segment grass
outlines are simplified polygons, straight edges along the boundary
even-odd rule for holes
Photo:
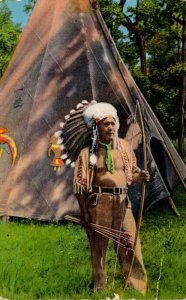
[[[111,242],[109,245],[107,260],[107,289],[103,295],[95,293],[92,295],[89,287],[91,279],[90,254],[87,239],[84,230],[78,225],[68,223],[63,225],[57,224],[49,224],[23,220],[15,220],[6,224],[0,223],[0,296],[13,300],[48,299],[104,299],[110,295],[112,276],[113,275],[115,254]],[[128,288],[124,296],[122,289],[123,279],[118,265],[115,282],[115,292],[119,294],[121,299],[127,299],[131,298],[142,299],[156,299],[156,288],[160,270],[161,259],[163,259],[162,272],[159,289],[159,299],[183,299],[186,295],[185,273],[186,259],[185,253],[186,241],[185,235],[186,229],[185,219],[186,215],[186,197],[181,187],[178,187],[175,192],[174,200],[181,215],[181,219],[175,218],[167,205],[162,204],[144,216],[141,231],[142,248],[144,260],[148,275],[148,290],[146,298],[142,296],[131,288]]]

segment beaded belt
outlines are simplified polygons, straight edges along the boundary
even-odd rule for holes
[[[104,193],[109,194],[118,195],[123,194],[127,194],[128,188],[112,187],[105,187],[97,186],[93,186],[92,188],[93,192],[101,194],[103,193],[104,195]]]

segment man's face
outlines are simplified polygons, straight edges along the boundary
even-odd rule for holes
[[[113,140],[116,130],[116,123],[115,119],[111,116],[108,116],[100,121],[98,125],[99,137],[101,142],[106,143],[108,143]]]

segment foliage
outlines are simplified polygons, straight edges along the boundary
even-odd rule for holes
[[[37,299],[102,299],[110,295],[115,259],[115,254],[111,242],[109,245],[107,260],[107,289],[105,293],[100,295],[96,293],[92,294],[90,288],[91,275],[90,262],[90,256],[87,238],[83,229],[78,225],[74,225],[69,223],[63,224],[50,224],[18,219],[7,224],[0,223],[0,238],[1,242],[0,255],[0,295],[14,300]],[[185,201],[186,199],[181,187],[178,187],[175,193],[175,202],[181,214],[181,219],[177,219],[171,212],[167,204],[161,204],[149,212],[144,215],[141,231],[141,240],[144,260],[148,275],[148,291],[146,297],[142,296],[129,287],[124,295],[122,290],[123,278],[118,264],[115,281],[115,292],[119,294],[121,299],[129,299],[133,298],[140,299],[155,299],[156,295],[157,281],[159,276],[161,259],[163,259],[162,275],[160,280],[159,295],[159,299],[183,299],[186,293],[186,289],[184,277],[185,253],[184,247],[186,242],[186,238],[184,234],[186,227],[184,219],[186,215]]]
[[[27,0],[27,2],[24,6],[25,11],[28,13],[33,9],[36,2],[36,0]]]
[[[179,106],[178,106],[180,87],[180,75],[186,74],[185,68],[185,64],[181,59],[181,49],[182,45],[181,40],[183,12],[186,7],[186,2],[182,0],[177,1],[169,0],[144,0],[138,1],[132,6],[130,6],[130,1],[99,0],[101,11],[107,24],[110,29],[119,51],[122,57],[129,68],[132,74],[143,93],[162,124],[165,130],[171,138],[175,139],[178,134]],[[141,67],[141,60],[140,51],[145,51],[144,59],[146,60],[145,73]],[[143,44],[143,48],[141,48],[140,40]]]
[[[99,0],[100,9],[112,36],[121,55],[127,65],[132,66],[130,65],[135,66],[138,62],[139,55],[138,53],[138,49],[136,43],[132,38],[132,34],[126,30],[124,30],[124,28],[123,24],[125,23],[126,17],[121,8],[115,1],[109,0]]]
[[[0,8],[0,77],[1,77],[7,66],[9,62],[10,58],[17,43],[20,35],[21,30],[20,25],[16,24],[13,23],[11,19],[11,13],[9,9],[8,9],[6,5],[2,5]]]

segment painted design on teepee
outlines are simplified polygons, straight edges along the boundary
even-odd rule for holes
[[[5,150],[8,154],[12,155],[11,156],[12,162],[12,168],[14,164],[17,156],[17,147],[15,141],[6,133],[8,132],[6,128],[0,127],[0,160]]]
[[[50,144],[51,144],[48,150],[48,156],[51,157],[52,157],[50,164],[54,169],[56,171],[59,173],[61,172],[61,168],[63,164],[63,160],[61,158],[62,151],[60,145],[58,143],[58,138],[55,133],[55,135],[52,136],[50,140]]]

